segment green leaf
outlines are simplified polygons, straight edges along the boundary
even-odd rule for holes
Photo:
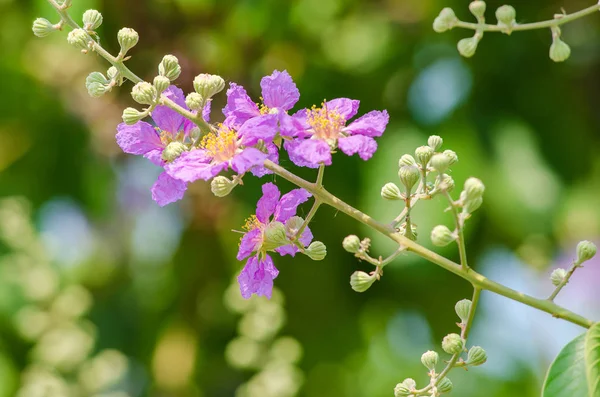
[[[543,386],[542,397],[600,397],[600,323],[596,323],[585,333],[577,337],[565,346],[554,360],[549,369]]]

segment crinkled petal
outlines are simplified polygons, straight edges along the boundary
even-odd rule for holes
[[[242,152],[235,155],[231,161],[231,168],[239,174],[243,174],[255,166],[259,166],[263,164],[268,155],[259,150],[255,148],[246,148],[242,150]]]
[[[299,166],[304,166],[312,168],[318,168],[320,164],[331,165],[331,154],[329,145],[325,141],[318,139],[304,139],[290,142],[286,142],[285,147],[289,154],[290,160]]]
[[[308,226],[304,229],[304,230],[302,234],[299,239],[299,240],[305,247],[309,246],[312,241],[314,236],[313,236],[312,232]]]
[[[275,209],[274,218],[276,221],[283,222],[287,221],[289,218],[296,215],[296,211],[298,206],[303,203],[307,201],[312,196],[309,192],[304,189],[295,189],[282,196],[278,204]]]
[[[187,184],[180,180],[171,177],[166,172],[162,172],[151,189],[152,197],[155,202],[161,207],[171,203],[182,199],[187,188]]]
[[[256,251],[260,242],[261,234],[262,234],[260,229],[253,229],[243,235],[242,239],[241,239],[237,256],[237,260],[243,260],[249,256],[255,251]]]
[[[251,118],[259,116],[260,112],[257,104],[253,102],[247,94],[245,89],[241,86],[234,83],[230,83],[230,87],[227,92],[227,105],[223,108],[223,112],[226,118],[224,125],[237,129],[239,129],[243,124],[245,122]]]
[[[162,151],[164,147],[155,129],[148,123],[140,121],[132,125],[128,125],[124,123],[119,124],[117,128],[116,140],[121,149],[126,153],[138,155],[142,155],[154,150],[158,149]]]
[[[251,257],[247,262],[244,268],[238,277],[238,281],[240,288],[241,294],[245,299],[249,299],[253,293],[259,296],[265,296],[270,299],[272,294],[273,285],[273,281],[278,275],[279,271],[276,269],[270,256],[266,255],[264,259],[260,261],[257,256]]]
[[[212,105],[212,99],[209,99],[206,103],[202,111],[202,116],[203,118],[206,122],[210,122],[210,116]]]
[[[309,127],[306,121],[306,110],[302,113],[296,113],[293,117],[284,112],[279,112],[278,116],[279,118],[279,127],[280,135],[288,137],[294,137],[298,136],[306,131]]]
[[[367,136],[361,135],[354,135],[344,138],[340,138],[338,141],[338,146],[342,152],[348,155],[352,155],[358,153],[360,157],[364,160],[370,159],[373,155],[377,148],[377,144],[373,138]]]
[[[183,152],[180,157],[172,162],[165,165],[166,172],[173,177],[188,182],[193,182],[199,179],[208,180],[214,177],[228,166],[226,162],[216,163],[210,163],[211,158],[207,155],[206,150],[198,149],[188,152]]]
[[[268,152],[267,155],[267,159],[271,161],[276,164],[280,163],[279,162],[279,151],[278,147],[274,144],[270,143],[265,145]],[[262,165],[258,165],[254,167],[249,171],[256,177],[261,177],[268,174],[272,174],[272,171],[271,171]]]
[[[238,131],[238,135],[242,138],[242,144],[248,146],[255,145],[260,140],[268,143],[272,142],[278,131],[277,121],[279,117],[275,114],[267,114],[256,117],[250,119],[245,122]]]
[[[162,154],[163,150],[162,148],[160,149],[155,149],[148,152],[144,154],[144,157],[151,161],[155,165],[163,167],[165,165],[165,161],[162,158]]]
[[[300,95],[299,91],[287,71],[280,72],[276,70],[269,76],[265,76],[261,81],[261,85],[263,101],[266,106],[270,108],[278,108],[286,111],[290,109],[298,102]]]
[[[262,187],[263,196],[258,200],[256,213],[257,219],[261,222],[265,224],[269,222],[269,219],[274,213],[280,198],[280,192],[276,185],[272,183],[265,183]]]
[[[334,111],[343,117],[346,121],[355,116],[357,112],[359,107],[360,101],[346,98],[338,98],[326,102],[324,106],[327,106],[328,111]]]
[[[362,116],[354,121],[343,130],[352,134],[358,134],[371,137],[378,137],[382,135],[389,121],[389,116],[386,110],[382,111],[372,111]]]
[[[170,108],[166,106],[156,106],[151,115],[154,121],[161,130],[168,132],[174,135],[182,129],[185,118],[181,115]],[[179,88],[173,85],[172,85],[163,92],[163,95],[172,100],[180,106],[186,109],[188,109],[185,103],[185,97],[183,91]]]

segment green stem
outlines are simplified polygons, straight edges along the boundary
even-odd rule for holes
[[[469,270],[469,267],[467,261],[466,247],[463,229],[463,223],[460,218],[456,205],[449,192],[445,191],[445,195],[450,205],[451,211],[453,215],[455,223],[457,235],[458,235],[457,243],[459,252],[459,256],[461,265],[464,270]]]
[[[563,319],[586,328],[590,328],[594,322],[545,299],[539,299],[514,290],[491,280],[471,269],[467,270],[462,269],[460,265],[414,242],[398,233],[392,226],[383,224],[375,220],[368,215],[354,208],[333,195],[323,188],[301,178],[269,160],[265,160],[264,166],[283,178],[312,193],[315,198],[381,233],[401,246],[423,258],[461,277],[480,289],[490,291],[526,305],[548,313],[554,317]]]
[[[562,289],[569,281],[575,270],[579,267],[580,267],[580,264],[575,261],[570,268],[562,281],[547,299],[550,301],[553,301]]]
[[[581,18],[600,10],[600,3],[570,14],[561,15],[553,19],[539,22],[522,24],[516,24],[511,27],[511,32],[518,31],[523,31],[547,28],[549,28],[562,25]],[[479,31],[492,32],[505,32],[507,28],[503,26],[481,23],[471,23],[462,21],[458,21],[453,27],[457,27]]]

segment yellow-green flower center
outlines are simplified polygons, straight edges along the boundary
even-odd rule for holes
[[[338,138],[342,129],[345,125],[345,120],[337,111],[328,109],[326,103],[323,103],[321,109],[314,106],[309,110],[307,110],[307,121],[313,131],[316,137],[326,140],[334,140]]]

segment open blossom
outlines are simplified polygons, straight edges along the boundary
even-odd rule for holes
[[[289,154],[290,158],[296,165],[316,168],[321,164],[330,165],[332,160],[331,152],[338,148],[347,155],[357,154],[364,160],[370,159],[378,147],[374,139],[382,135],[390,118],[387,111],[372,111],[346,125],[349,120],[356,115],[359,105],[359,101],[345,98],[339,98],[330,101],[324,102],[320,108],[315,107],[300,111],[292,116],[297,124],[302,124],[303,128],[295,133],[296,139],[284,142],[285,147]]]
[[[296,236],[283,236],[276,242],[270,241],[269,232],[276,229],[283,230],[283,225],[290,222],[295,216],[298,205],[304,203],[311,197],[310,193],[303,189],[295,189],[280,197],[280,193],[276,185],[268,183],[262,186],[263,195],[257,204],[256,214],[249,218],[245,227],[247,231],[241,239],[237,259],[242,260],[249,258],[244,268],[238,277],[238,281],[242,296],[247,299],[253,294],[271,297],[273,279],[277,277],[278,271],[275,267],[271,257],[265,252],[274,251],[282,255],[288,254],[293,256],[299,251],[298,247],[290,243],[289,239]],[[305,247],[309,245],[313,237],[310,230],[307,226],[297,240]]]

